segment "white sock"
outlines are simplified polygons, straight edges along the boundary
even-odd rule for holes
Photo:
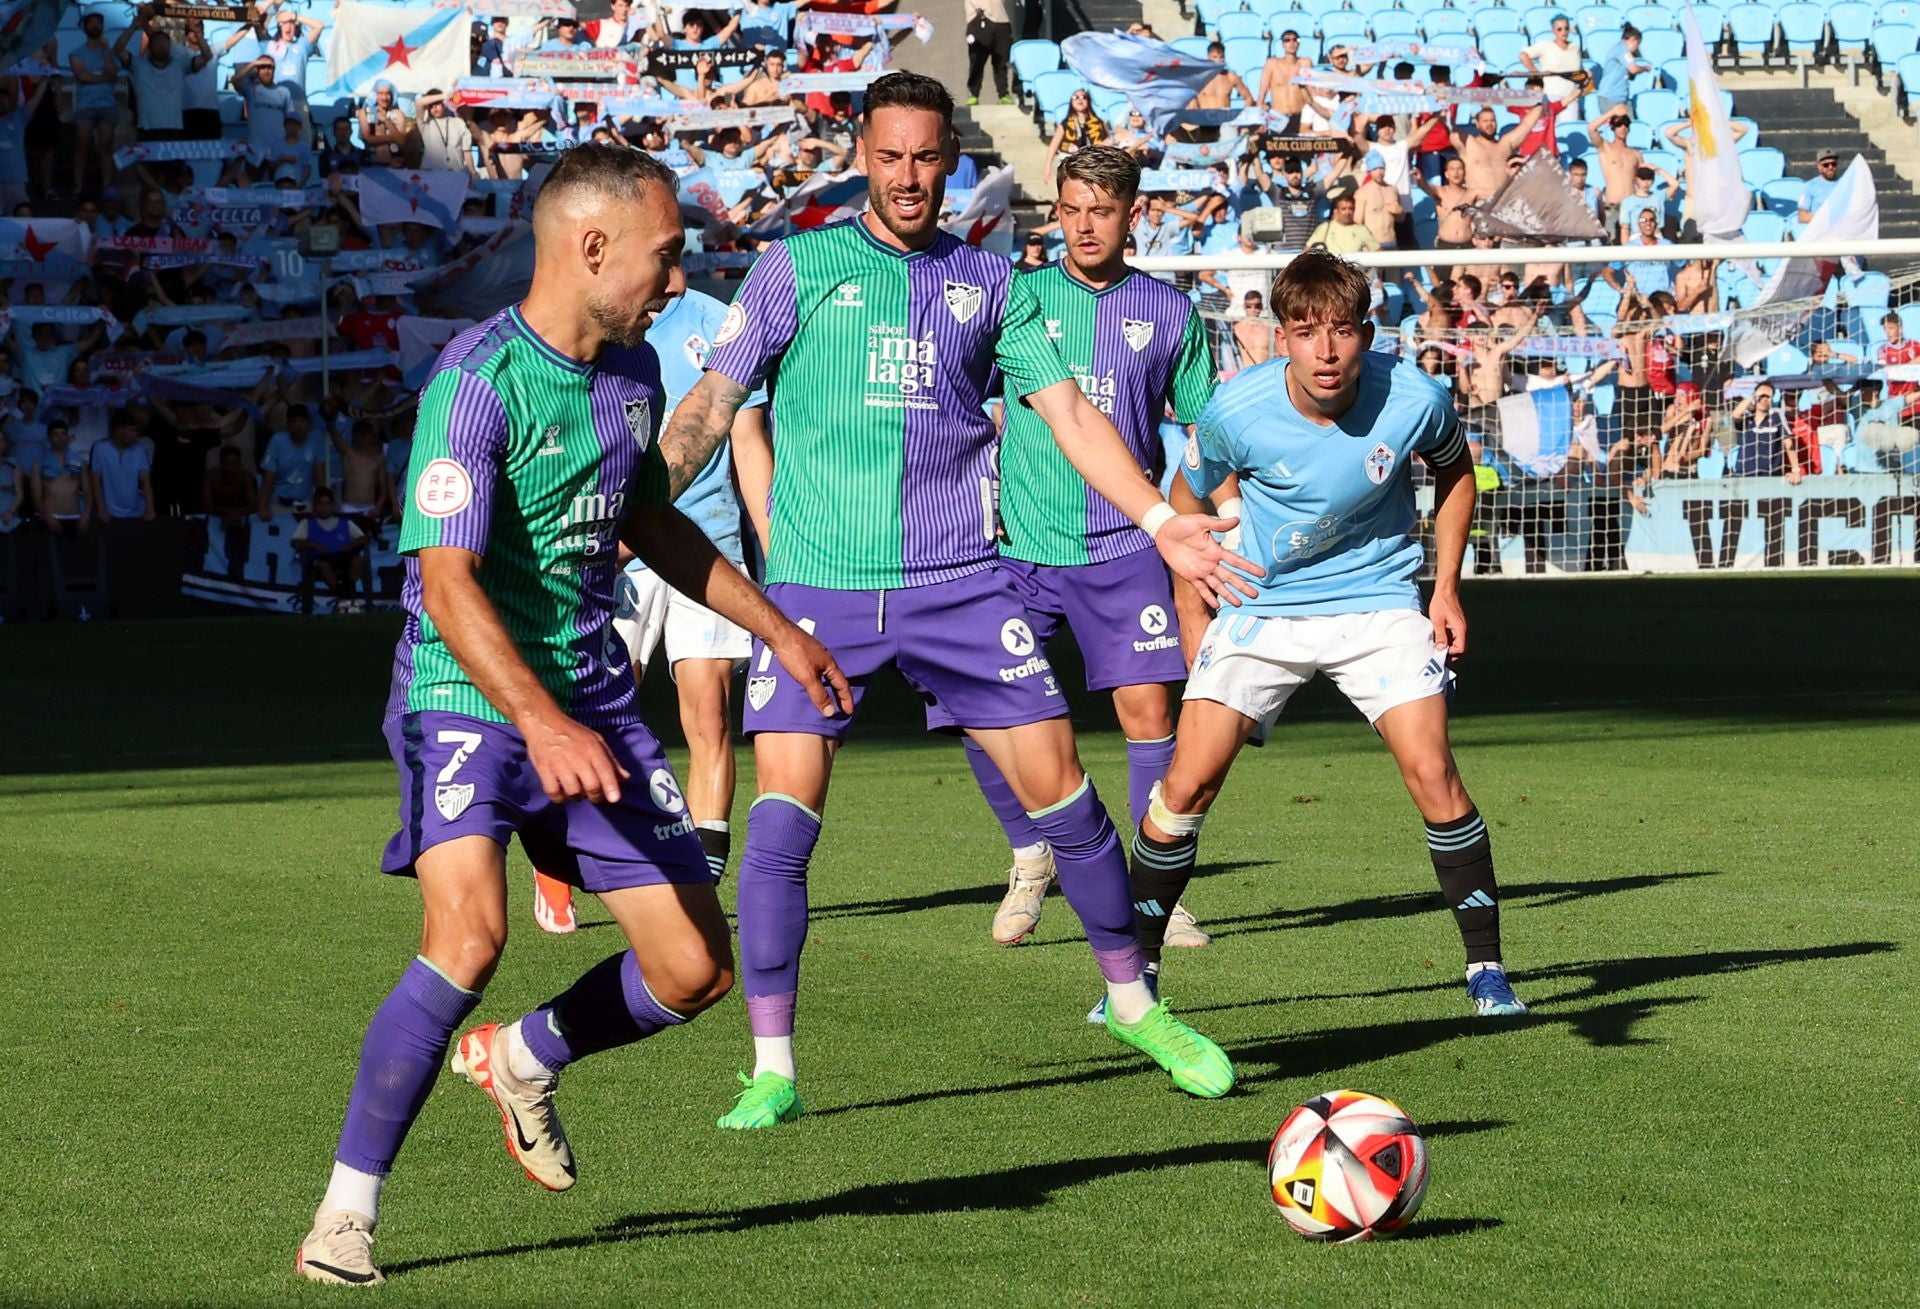
[[[1050,848],[1045,840],[1031,844],[1014,848],[1012,852],[1015,862],[1037,860],[1043,858]]]
[[[730,834],[730,822],[721,820],[705,820],[696,823],[696,829],[714,831],[724,834]]]
[[[544,1088],[552,1083],[557,1074],[541,1062],[528,1047],[521,1034],[521,1020],[517,1020],[506,1029],[507,1064],[510,1074],[520,1081]]]
[[[1502,962],[1495,960],[1468,964],[1466,968],[1466,976],[1469,980],[1480,972],[1488,970],[1504,971]]]
[[[370,1221],[377,1221],[379,1197],[386,1178],[364,1172],[335,1161],[328,1187],[316,1215],[345,1210],[365,1215]]]
[[[1140,1022],[1156,1003],[1144,978],[1123,982],[1108,982],[1108,1008],[1118,1022],[1129,1025]]]
[[[755,1058],[754,1077],[766,1072],[777,1073],[791,1080],[796,1078],[792,1036],[754,1036]]]

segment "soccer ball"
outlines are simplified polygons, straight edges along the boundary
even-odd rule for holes
[[[1293,1110],[1269,1145],[1268,1169],[1273,1200],[1291,1226],[1309,1239],[1339,1242],[1359,1241],[1399,1231],[1413,1218],[1423,1199],[1429,1174],[1425,1142],[1412,1120],[1394,1102],[1364,1092],[1339,1090],[1322,1094]]]

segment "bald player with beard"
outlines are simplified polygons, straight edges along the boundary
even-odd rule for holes
[[[655,442],[664,401],[658,359],[644,334],[671,296],[684,290],[675,175],[648,155],[614,146],[583,145],[565,153],[535,202],[535,273],[526,299],[452,339],[421,396],[400,549],[406,557],[405,613],[384,729],[400,776],[400,832],[388,843],[381,871],[417,878],[425,910],[421,949],[376,1011],[366,1033],[329,1186],[295,1261],[307,1279],[358,1286],[385,1280],[369,1256],[382,1184],[433,1086],[450,1040],[496,969],[507,936],[505,844],[515,834],[539,867],[599,896],[628,943],[553,999],[508,1024],[485,1023],[460,1038],[452,1067],[487,1095],[502,1123],[509,1155],[534,1183],[559,1192],[574,1184],[576,1165],[553,1104],[559,1073],[571,1062],[678,1026],[717,1002],[733,985],[729,932],[681,790],[658,742],[639,718],[626,647],[613,632],[617,544],[624,544],[678,589],[757,634],[822,714],[851,708],[844,679],[824,648],[783,616],[671,503],[681,488],[669,469],[705,464]]]

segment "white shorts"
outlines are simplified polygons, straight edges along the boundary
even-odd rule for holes
[[[1449,691],[1453,679],[1444,650],[1435,646],[1431,621],[1417,610],[1398,609],[1345,615],[1296,617],[1245,615],[1230,610],[1217,616],[1206,629],[1186,685],[1184,700],[1215,700],[1269,728],[1293,692],[1323,671],[1371,723],[1399,705]]]
[[[622,570],[617,582],[617,598],[614,628],[626,645],[637,673],[644,669],[664,640],[668,668],[684,659],[711,659],[744,663],[751,655],[751,636],[745,629],[674,590],[652,569]]]

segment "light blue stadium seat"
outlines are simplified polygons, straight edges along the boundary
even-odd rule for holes
[[[1522,69],[1518,56],[1528,43],[1523,33],[1515,32],[1493,32],[1480,35],[1478,46],[1489,69],[1495,72],[1506,72]]]
[[[1323,50],[1339,44],[1355,45],[1367,43],[1368,38],[1368,20],[1366,15],[1350,10],[1340,10],[1323,14],[1320,20]]]
[[[1521,14],[1516,10],[1500,5],[1476,7],[1471,10],[1472,30],[1482,38],[1494,33],[1523,33],[1524,27]]]
[[[1761,130],[1757,121],[1753,119],[1735,115],[1730,117],[1730,123],[1735,129],[1738,138],[1737,151],[1745,151],[1759,148],[1761,144]],[[1739,135],[1739,129],[1744,126],[1746,130],[1745,136]]]
[[[1557,152],[1563,159],[1582,156],[1592,147],[1586,123],[1561,120],[1556,124],[1556,142]]]
[[[1627,139],[1630,147],[1643,152],[1654,148],[1656,144],[1655,129],[1653,123],[1637,119],[1628,124]]]
[[[1782,177],[1763,184],[1760,189],[1760,202],[1771,212],[1778,215],[1784,220],[1791,220],[1797,212],[1805,182],[1797,178]]]
[[[1675,91],[1684,97],[1688,95],[1691,83],[1689,68],[1684,57],[1671,60],[1663,61],[1658,65],[1664,86]]]
[[[1827,18],[1835,51],[1851,64],[1859,62],[1864,56],[1869,43],[1871,29],[1877,19],[1877,9],[1862,0],[1843,0],[1827,7]]]
[[[1422,19],[1431,13],[1443,11],[1451,6],[1450,0],[1400,0],[1399,7]]]
[[[1874,308],[1883,309],[1890,303],[1891,280],[1885,273],[1867,272],[1858,277],[1845,280],[1844,289],[1852,306],[1856,308]]]
[[[1057,43],[1045,40],[1023,40],[1012,44],[1009,55],[1014,74],[1022,86],[1029,88],[1034,80],[1043,73],[1058,70],[1061,66],[1061,51]]]
[[[1756,243],[1775,243],[1786,239],[1786,221],[1780,215],[1769,212],[1756,212],[1749,215],[1743,222],[1741,230],[1744,240]]]
[[[1877,21],[1881,23],[1920,26],[1920,0],[1886,0],[1877,7]]]
[[[1311,47],[1318,27],[1318,16],[1294,5],[1288,4],[1267,15],[1267,28],[1275,51],[1279,51],[1279,39],[1282,33],[1289,30],[1296,32],[1301,38],[1301,47],[1303,54]]]
[[[1920,304],[1901,306],[1897,311],[1902,323],[1904,338],[1913,338],[1920,335]]]
[[[1877,456],[1857,440],[1849,442],[1842,452],[1842,471],[1854,473],[1880,473],[1884,471]]]
[[[1723,6],[1707,4],[1697,4],[1693,6],[1695,19],[1703,38],[1710,47],[1718,45],[1724,37],[1727,25],[1727,11]],[[1678,31],[1681,25],[1676,9],[1671,25]]]
[[[1676,92],[1662,90],[1641,93],[1633,98],[1632,105],[1634,118],[1649,124],[1662,123],[1679,117],[1683,101]]]
[[[1682,155],[1671,150],[1663,148],[1643,151],[1643,162],[1649,167],[1664,169],[1676,178],[1681,178],[1684,167],[1684,159]]]
[[[1243,8],[1242,0],[1195,0],[1194,7],[1197,21],[1201,29],[1210,35],[1214,32],[1222,15]]]
[[[1628,84],[1630,97],[1646,91],[1669,89],[1661,72],[1656,68],[1650,68],[1645,72],[1636,74],[1631,77]]]
[[[1031,87],[1038,111],[1049,134],[1065,113],[1072,95],[1085,84],[1077,73],[1062,69],[1039,74]]]
[[[1588,50],[1591,60],[1603,56],[1612,43],[1617,40],[1624,19],[1622,10],[1603,5],[1589,4],[1574,10],[1571,16],[1582,43]]]
[[[1271,21],[1276,14],[1295,12],[1293,8],[1293,0],[1246,0],[1247,10]],[[1279,27],[1284,28],[1290,26],[1298,27],[1298,23],[1282,22]],[[1268,30],[1277,36],[1277,29],[1269,26]]]
[[[1666,6],[1650,4],[1638,4],[1625,8],[1621,21],[1633,24],[1645,35],[1658,30],[1670,30],[1675,28],[1678,22],[1677,11]]]
[[[1758,58],[1764,65],[1773,44],[1776,23],[1773,6],[1754,2],[1733,5],[1727,12],[1727,24],[1736,57]]]
[[[1920,48],[1920,27],[1901,24],[1879,23],[1870,32],[1869,44],[1874,56],[1873,62],[1882,66],[1896,65],[1902,56],[1915,52],[1916,48]]]
[[[1768,147],[1757,147],[1750,150],[1741,151],[1738,155],[1743,180],[1751,187],[1759,187],[1784,177],[1785,157],[1781,151]]]
[[[1790,58],[1803,63],[1811,62],[1825,47],[1828,17],[1825,6],[1797,1],[1781,5],[1776,11],[1776,17],[1780,30],[1782,41]]]
[[[1684,36],[1679,32],[1671,29],[1644,32],[1640,55],[1641,61],[1656,66],[1662,65],[1671,60],[1680,60],[1684,62],[1685,56]]]
[[[1256,39],[1264,42],[1266,30],[1266,21],[1261,15],[1248,11],[1232,11],[1221,15],[1213,33],[1216,38],[1224,42],[1247,39]]]
[[[1227,65],[1251,86],[1257,84],[1268,55],[1268,43],[1264,36],[1238,37],[1225,40]]]
[[[1178,38],[1169,43],[1173,48],[1190,57],[1197,59],[1205,59],[1210,41],[1207,36],[1193,35]]]
[[[1296,0],[1296,7],[1303,9],[1315,15],[1316,23],[1328,14],[1345,8],[1345,0]]]
[[[1394,9],[1375,9],[1371,18],[1371,30],[1375,40],[1415,39],[1419,34],[1421,19],[1417,16],[1404,10]]]
[[[1117,129],[1125,122],[1131,107],[1131,103],[1125,92],[1093,87],[1089,91],[1092,111],[1111,127]]]
[[[1429,42],[1444,43],[1451,37],[1470,34],[1472,17],[1464,10],[1442,9],[1429,12],[1422,17],[1422,31]]]

